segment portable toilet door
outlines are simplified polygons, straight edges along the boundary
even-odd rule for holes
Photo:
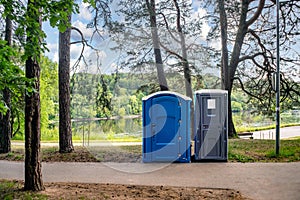
[[[143,98],[143,162],[190,162],[190,113],[190,105],[191,99],[187,97],[174,92],[165,91],[161,92],[158,92]]]
[[[227,161],[228,147],[228,121],[227,117],[228,109],[228,96],[227,91],[223,90],[200,90],[195,92],[195,124],[195,129],[194,127],[195,135],[195,160],[220,160]]]

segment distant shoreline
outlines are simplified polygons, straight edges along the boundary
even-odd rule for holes
[[[94,118],[76,118],[70,120],[73,122],[77,122],[92,121],[109,120],[126,119],[134,119],[141,118],[141,115],[128,115],[124,116],[114,116],[110,117]],[[51,121],[53,122],[49,122],[52,124],[58,123],[60,121]]]

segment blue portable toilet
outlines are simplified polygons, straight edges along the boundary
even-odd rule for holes
[[[206,89],[204,90],[200,90],[195,92],[195,108],[194,117],[195,121],[194,125],[195,145],[195,160],[214,160],[227,161],[228,153],[228,113],[228,93],[226,90],[212,89],[210,90]]]
[[[160,91],[143,98],[142,102],[143,130],[143,162],[190,162],[190,107],[191,99],[183,95],[174,92],[166,91]]]

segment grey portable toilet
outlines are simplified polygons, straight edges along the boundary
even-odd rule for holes
[[[143,98],[142,102],[143,130],[143,162],[190,162],[190,107],[191,99],[183,95],[173,92],[165,91],[155,93]]]
[[[218,160],[227,161],[228,153],[228,92],[224,90],[213,89],[209,90],[200,90],[195,92],[195,110],[194,115],[195,121],[194,125],[195,145],[195,160]]]

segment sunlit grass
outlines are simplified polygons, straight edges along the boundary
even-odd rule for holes
[[[275,140],[251,140],[237,139],[233,139],[229,141],[229,150],[228,157],[229,161],[236,162],[289,162],[300,161],[300,139],[286,140],[281,140],[280,145],[280,154],[278,155],[275,154]]]
[[[35,199],[44,200],[42,199],[47,199],[47,196],[45,195],[39,194],[35,192],[25,191],[23,190],[23,186],[22,182],[18,181],[2,180],[0,178],[0,199],[8,200],[13,199],[28,200]]]
[[[231,162],[291,162],[300,161],[300,137],[294,137],[296,138],[281,140],[280,143],[280,154],[278,155],[275,154],[275,140],[261,140],[239,139],[230,139],[228,142],[228,161]],[[88,151],[97,154],[99,158],[101,158],[105,155],[113,156],[118,152],[124,154],[124,163],[126,160],[126,154],[142,155],[142,145],[122,146],[109,145],[109,143],[118,143],[115,141],[91,141],[89,147],[76,146],[75,150],[72,154],[66,155],[60,155],[58,152],[58,146],[48,147],[50,146],[42,146],[42,154],[43,158],[50,158],[60,156],[62,160],[69,160],[63,157],[64,156],[70,157],[69,161],[72,161],[72,158],[81,160],[76,154],[76,149],[81,148],[87,148]],[[12,152],[5,154],[0,154],[0,159],[12,160],[16,161],[20,161],[24,160],[24,145],[12,145]],[[108,146],[100,146],[94,145],[101,142],[105,142],[108,143]],[[82,156],[91,156],[87,153]],[[101,161],[103,159],[98,159]]]

